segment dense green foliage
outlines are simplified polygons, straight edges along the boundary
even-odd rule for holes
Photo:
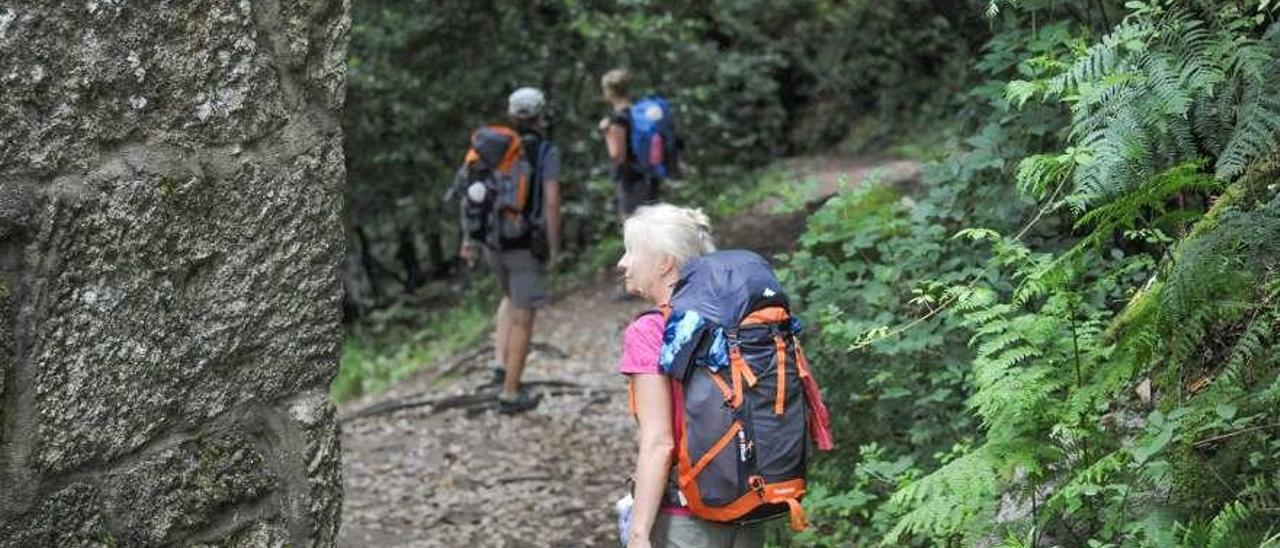
[[[786,274],[821,331],[813,342],[846,447],[819,468],[808,502],[820,527],[794,540],[804,544],[1068,545],[1251,546],[1280,543],[1280,369],[1275,342],[1280,319],[1280,120],[1280,33],[1269,2],[1128,2],[1123,13],[1106,2],[988,2],[996,30],[976,65],[985,77],[971,89],[967,136],[928,168],[923,192],[909,196],[894,188],[871,186],[837,197],[814,216]]]
[[[632,95],[660,92],[672,99],[685,148],[688,180],[671,186],[666,196],[679,202],[702,204],[721,216],[750,205],[759,195],[756,170],[784,155],[831,148],[842,142],[861,148],[894,137],[897,130],[955,106],[969,63],[989,28],[979,10],[965,10],[971,0],[872,2],[722,0],[696,3],[661,0],[550,0],[498,3],[369,0],[354,3],[345,116],[351,260],[344,271],[349,315],[364,317],[351,326],[336,395],[346,396],[377,388],[423,364],[423,356],[439,355],[432,324],[484,299],[482,288],[469,286],[455,259],[457,215],[442,195],[464,153],[470,131],[481,124],[504,121],[506,95],[521,85],[536,85],[547,91],[550,108],[547,130],[563,150],[567,266],[573,280],[615,260],[617,225],[597,122],[609,109],[599,95],[599,78],[607,69],[624,65],[632,71]]]
[[[346,121],[350,223],[368,235],[368,251],[394,278],[409,279],[402,249],[406,240],[418,247],[436,275],[443,275],[453,257],[456,216],[441,198],[464,152],[469,133],[481,124],[504,121],[506,95],[522,84],[546,89],[551,109],[547,128],[564,152],[569,251],[581,251],[595,241],[613,217],[598,120],[609,112],[599,92],[599,76],[616,65],[631,68],[634,97],[657,91],[668,96],[674,104],[696,195],[707,199],[739,184],[744,170],[762,166],[785,154],[829,148],[845,139],[857,119],[875,119],[864,142],[892,135],[899,124],[949,104],[987,27],[979,12],[963,9],[969,1],[839,2],[817,0],[680,2],[659,0],[545,0],[511,3],[372,1],[354,3]]]

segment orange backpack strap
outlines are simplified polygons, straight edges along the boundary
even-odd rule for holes
[[[729,349],[730,359],[730,371],[732,382],[733,397],[731,403],[732,407],[737,408],[742,404],[744,391],[743,384],[746,383],[748,387],[753,387],[758,381],[751,369],[742,356],[739,347],[735,345],[731,345]]]
[[[755,475],[750,481],[765,502],[773,504],[784,503],[788,505],[790,518],[790,526],[793,531],[802,531],[808,526],[807,517],[799,501],[805,492],[805,481],[801,479],[795,479],[766,485],[761,477]]]
[[[795,348],[796,358],[797,358],[796,363],[798,373],[801,379],[808,378],[810,374],[808,365],[808,360],[804,353],[803,348],[798,337],[793,334],[792,339]]]
[[[481,157],[477,149],[477,140],[481,131],[500,135],[506,138],[507,142],[506,149],[495,170],[515,177],[515,199],[512,208],[515,212],[522,212],[527,204],[529,197],[529,174],[515,168],[523,156],[522,138],[518,132],[508,126],[498,125],[490,125],[473,132],[471,139],[471,145],[463,162],[469,167],[480,161]]]
[[[786,347],[785,341],[780,334],[774,336],[776,359],[776,390],[774,411],[776,415],[783,415],[785,410],[786,380],[786,368],[787,364]]]
[[[628,376],[628,406],[630,414],[634,416],[638,416],[637,410],[635,392],[635,387],[634,378]]]
[[[628,407],[630,412],[633,416],[637,416],[637,407],[635,389],[635,382],[633,377],[628,376]],[[651,314],[661,314],[665,322],[666,318],[670,315],[670,305],[660,305],[655,309],[646,310],[637,315],[634,319],[638,319]]]
[[[738,433],[742,428],[742,423],[735,420],[729,430],[725,432],[699,460],[692,468],[687,470],[682,473],[679,480],[679,484],[682,488],[686,486],[696,478],[727,445],[733,441]]]
[[[516,179],[516,195],[513,210],[517,212],[523,212],[527,204],[529,195],[528,180],[528,174],[523,172],[516,172],[515,167],[522,157],[522,137],[513,129],[506,126],[492,126],[491,129],[508,137],[509,141],[508,147],[497,169],[502,172],[512,174]]]
[[[747,326],[782,323],[789,320],[790,316],[785,308],[773,306],[760,309],[751,313],[739,323],[743,328]]]
[[[513,129],[507,126],[495,125],[488,129],[508,137],[510,141],[507,149],[501,161],[497,167],[498,171],[510,172],[516,163],[521,158],[522,152],[522,140],[520,135]]]
[[[706,373],[712,380],[714,385],[718,388],[722,395],[726,404],[733,405],[734,398],[734,394],[731,387],[717,374],[713,372],[707,367],[699,368]]]
[[[777,382],[775,401],[775,412],[778,416],[785,412],[786,370],[786,342],[781,335],[775,335],[776,368]],[[748,327],[783,323],[789,321],[791,314],[783,307],[771,306],[754,311],[740,322],[740,327]],[[743,376],[747,378],[751,386],[756,385],[756,380],[749,367],[741,367],[746,372]],[[734,355],[731,349],[731,363]]]

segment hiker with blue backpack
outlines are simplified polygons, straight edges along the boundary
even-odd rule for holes
[[[615,187],[617,211],[623,220],[641,206],[658,202],[661,184],[666,179],[677,175],[679,164],[677,156],[679,140],[675,133],[674,121],[669,103],[664,97],[653,95],[633,103],[629,94],[629,74],[626,69],[619,68],[608,71],[601,79],[602,95],[614,110],[600,122],[611,167],[611,174]]]
[[[812,449],[831,450],[829,419],[798,339],[802,324],[790,315],[788,301],[765,259],[747,250],[716,251],[707,217],[701,211],[662,204],[640,207],[623,225],[625,251],[617,266],[627,290],[652,304],[624,330],[619,371],[628,377],[629,407],[638,424],[638,449],[630,494],[618,502],[621,541],[629,547],[759,547],[765,543],[761,521],[789,515],[793,530],[805,528],[805,516],[800,503],[805,490],[805,471]]]
[[[521,389],[520,381],[529,353],[536,310],[548,303],[547,267],[558,260],[560,239],[560,152],[541,130],[545,100],[543,93],[535,88],[525,87],[514,91],[508,98],[508,113],[511,125],[493,125],[480,128],[473,133],[470,146],[450,193],[460,196],[463,239],[459,255],[470,265],[481,251],[498,280],[504,294],[495,316],[495,380],[503,385],[497,397],[499,411],[505,415],[531,410],[539,404],[539,398]]]

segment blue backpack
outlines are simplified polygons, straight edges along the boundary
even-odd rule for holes
[[[638,169],[644,175],[660,180],[675,174],[677,168],[677,141],[672,113],[668,101],[660,95],[655,95],[644,98],[633,104],[630,110],[630,146],[635,158]]]

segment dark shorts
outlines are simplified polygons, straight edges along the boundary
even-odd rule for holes
[[[504,294],[516,309],[536,309],[546,305],[549,300],[549,294],[547,284],[546,265],[535,258],[529,249],[517,249],[498,251],[485,249],[485,257],[498,279]]]
[[[651,181],[644,178],[636,178],[634,179],[624,179],[615,182],[616,198],[617,209],[622,216],[629,216],[641,206],[656,203],[658,199],[658,190],[659,184],[655,181]]]

